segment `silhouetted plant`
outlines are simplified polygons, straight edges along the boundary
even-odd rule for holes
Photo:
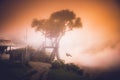
[[[27,48],[23,48],[15,49],[11,51],[11,59],[14,61],[19,60],[20,62],[22,58],[23,60],[23,61],[27,59],[30,61],[35,61],[48,62],[49,57],[46,53],[42,51],[38,51],[29,46]],[[27,52],[27,57],[26,55]],[[26,50],[27,50],[27,51],[26,52]]]
[[[60,61],[56,60],[52,62],[52,66],[48,74],[48,80],[84,80],[83,77],[83,70],[82,70],[76,65],[72,63],[66,64],[65,65],[64,61]]]
[[[66,64],[66,69],[69,71],[74,72],[80,75],[83,75],[83,71],[84,70],[80,69],[81,68],[72,63],[69,64]]]
[[[62,61],[58,61],[56,60],[52,62],[52,69],[65,69],[65,66],[64,61],[60,60]]]
[[[57,69],[55,70],[60,69],[61,69],[66,71],[75,73],[81,75],[83,75],[83,71],[84,70],[80,69],[81,68],[76,65],[72,63],[65,64],[64,61],[56,61],[58,60],[54,61],[53,60],[51,69]]]
[[[75,13],[73,11],[67,10],[59,10],[61,11],[57,11],[53,13],[52,13],[48,19],[39,19],[41,20],[34,19],[32,23],[32,27],[36,29],[38,31],[42,32],[45,36],[46,37],[49,39],[53,40],[54,38],[55,47],[53,51],[55,51],[51,54],[54,54],[54,58],[53,56],[52,61],[55,57],[56,56],[59,61],[58,47],[59,49],[59,43],[62,37],[65,33],[65,32],[73,29],[74,28],[78,28],[82,26],[81,21],[82,20],[78,17],[76,17]]]
[[[49,59],[49,55],[48,55],[43,51],[36,51],[35,53],[31,54],[31,61],[35,61],[46,62],[50,62],[48,61]]]

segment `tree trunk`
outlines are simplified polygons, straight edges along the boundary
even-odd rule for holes
[[[58,61],[59,59],[60,61],[59,50],[59,42],[57,42],[56,45],[55,55]]]
[[[52,52],[50,56],[50,62],[54,60],[56,58],[58,60],[60,60],[59,53],[59,42],[55,42],[57,41],[53,42],[55,43],[55,45]]]
[[[55,46],[51,54],[50,58],[50,62],[54,60],[56,56],[56,58],[59,62],[60,58],[59,53],[59,44],[61,39],[65,32],[62,33],[56,38],[54,42]]]

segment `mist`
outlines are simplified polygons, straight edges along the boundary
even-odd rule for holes
[[[31,27],[32,20],[35,18],[48,18],[52,12],[53,12],[64,9],[69,9],[75,12],[78,17],[80,17],[83,25],[83,28],[77,30],[77,29],[74,30],[70,32],[67,32],[63,37],[60,44],[60,50],[59,50],[61,58],[67,62],[71,62],[75,63],[80,66],[86,66],[91,68],[95,68],[108,69],[112,67],[113,68],[117,66],[119,66],[120,60],[120,40],[119,33],[120,35],[119,13],[120,13],[119,9],[120,9],[119,5],[119,1],[115,0],[95,0],[97,1],[91,0],[84,0],[86,1],[79,0],[81,1],[77,0],[74,1],[70,0],[68,3],[68,0],[63,1],[56,0],[52,0],[51,2],[47,0],[33,1],[31,0],[30,2],[22,0],[17,2],[18,1],[13,0],[13,2],[11,1],[7,1],[1,0],[0,3],[0,34],[9,39],[12,39],[15,44],[24,45],[26,44],[26,36],[27,36],[28,45],[32,46],[38,49],[41,40],[43,36],[41,38],[41,34],[40,34],[33,29]],[[66,53],[70,53],[73,57],[66,57]],[[26,28],[28,31],[27,35],[26,33]],[[35,41],[33,43],[32,39],[33,40]]]

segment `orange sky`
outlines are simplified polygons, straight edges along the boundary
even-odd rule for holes
[[[37,1],[31,0],[24,0],[16,1],[18,0],[8,1],[4,1],[4,0],[0,2],[0,11],[1,16],[0,23],[0,33],[8,35],[19,42],[24,42],[25,40],[26,32],[26,28],[27,26],[28,34],[27,32],[28,38],[28,44],[34,46],[34,47],[38,46],[40,46],[36,44],[41,43],[43,42],[40,42],[42,37],[39,36],[39,32],[36,33],[30,26],[33,19],[36,18],[40,19],[41,18],[47,18],[51,15],[50,14],[58,10],[67,9],[71,10],[75,12],[77,16],[81,17],[83,28],[69,32],[67,32],[63,38],[62,38],[60,46],[60,56],[64,59],[66,59],[66,61],[75,62],[80,65],[80,64],[92,66],[96,66],[101,65],[102,62],[110,63],[110,61],[107,61],[106,58],[107,56],[111,56],[118,54],[120,48],[118,48],[117,42],[120,43],[120,36],[119,38],[120,30],[119,18],[120,10],[119,1],[115,0],[35,0]],[[65,55],[66,52],[70,53],[73,57],[68,59]],[[117,45],[113,49],[110,47],[114,45]],[[115,60],[116,60],[116,56],[115,55]]]

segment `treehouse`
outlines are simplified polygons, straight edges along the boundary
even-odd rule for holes
[[[11,47],[14,45],[11,40],[1,39],[0,40],[0,60],[9,60],[10,57]]]

